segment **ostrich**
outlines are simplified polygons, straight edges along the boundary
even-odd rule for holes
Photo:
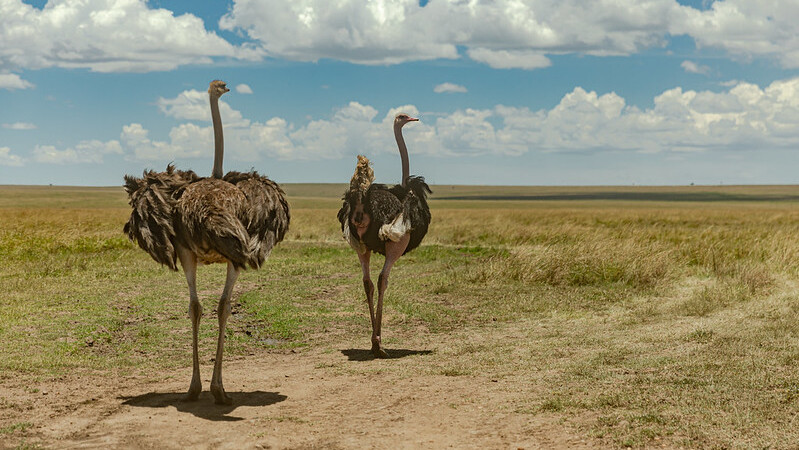
[[[241,270],[248,266],[255,269],[260,267],[275,245],[283,239],[290,222],[289,208],[282,189],[274,182],[254,171],[247,173],[231,171],[223,176],[223,134],[218,102],[219,97],[229,91],[224,82],[216,80],[211,83],[208,89],[214,133],[215,154],[212,178],[200,178],[192,171],[179,171],[171,163],[165,172],[145,171],[142,178],[125,175],[125,186],[133,212],[123,231],[156,261],[177,272],[177,261],[183,268],[189,288],[189,314],[192,326],[193,373],[186,400],[192,401],[197,399],[202,390],[199,368],[198,345],[198,331],[202,310],[196,290],[196,274],[198,264],[227,263],[226,282],[217,308],[219,331],[216,355],[210,389],[217,404],[231,404],[232,400],[225,392],[222,380],[222,361],[226,323],[231,311],[231,296],[235,282]]]
[[[391,187],[381,184],[373,184],[374,175],[368,159],[360,154],[349,188],[342,197],[344,202],[338,213],[338,217],[344,237],[358,254],[363,274],[363,283],[370,314],[372,329],[372,353],[379,358],[388,358],[381,345],[381,331],[383,302],[391,269],[400,256],[419,246],[428,229],[431,217],[426,198],[432,192],[422,177],[409,175],[408,153],[402,134],[402,127],[409,122],[419,120],[401,112],[395,118],[393,127],[402,163],[402,183]],[[369,262],[372,250],[386,257],[378,279],[378,297],[376,309],[373,302],[374,286],[370,276]]]

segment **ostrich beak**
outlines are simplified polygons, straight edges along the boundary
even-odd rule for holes
[[[417,118],[410,117],[408,120],[409,122],[412,121],[419,121],[419,119]]]

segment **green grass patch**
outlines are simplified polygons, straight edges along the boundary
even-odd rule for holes
[[[794,187],[606,187],[600,188],[435,186],[431,202],[433,223],[422,247],[400,259],[392,271],[384,309],[385,342],[402,349],[406,342],[429,342],[437,356],[403,369],[410,378],[415,371],[471,382],[497,381],[497,390],[507,389],[511,413],[551,416],[604,447],[783,448],[799,439],[799,431],[791,426],[799,399],[799,239],[799,196]],[[121,234],[129,213],[122,188],[0,187],[0,283],[4,287],[0,312],[0,374],[31,379],[82,370],[152,371],[190,365],[191,330],[188,315],[188,292],[183,274],[160,267]],[[341,237],[336,215],[344,185],[286,185],[292,209],[292,229],[261,270],[243,272],[237,284],[225,351],[235,355],[312,346],[336,352],[341,342],[361,342],[367,350],[370,327],[357,257]],[[216,309],[226,270],[218,265],[199,268],[198,289],[204,312],[200,326],[200,351],[204,358],[213,355],[217,332]],[[25,436],[31,424],[3,418],[0,422],[1,435]],[[372,279],[376,280],[384,259],[372,257]],[[0,402],[2,408],[20,407]]]

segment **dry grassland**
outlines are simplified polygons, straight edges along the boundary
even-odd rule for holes
[[[434,220],[423,247],[403,258],[392,273],[384,321],[385,345],[401,358],[379,365],[353,364],[338,353],[342,347],[369,348],[369,330],[356,257],[340,237],[335,217],[341,185],[288,185],[293,220],[290,233],[261,271],[242,274],[228,337],[228,354],[254,358],[270,354],[308,360],[327,354],[315,368],[327,377],[384,376],[410,384],[420,379],[449,386],[489,385],[500,401],[483,405],[513,423],[527,424],[471,443],[499,447],[523,441],[542,420],[556,433],[569,433],[589,447],[797,448],[799,434],[799,187],[551,188],[437,186],[431,204]],[[120,233],[129,212],[120,188],[0,187],[0,343],[0,448],[59,447],[42,428],[50,416],[41,412],[40,386],[61,379],[71,383],[76,373],[121,377],[142,376],[157,380],[188,370],[190,364],[186,290],[182,276],[159,267]],[[202,269],[199,288],[206,312],[201,333],[201,351],[211,356],[215,342],[214,306],[223,277],[222,266]],[[359,441],[275,442],[276,446],[350,445]],[[455,418],[467,413],[469,403],[451,400],[448,410]],[[313,419],[297,416],[282,426],[312,427]],[[253,432],[248,443],[266,437]]]

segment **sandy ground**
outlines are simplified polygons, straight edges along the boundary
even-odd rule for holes
[[[203,364],[204,392],[196,403],[180,400],[190,380],[190,367],[158,374],[120,375],[112,373],[72,373],[58,379],[32,382],[5,376],[0,387],[0,428],[27,422],[30,426],[0,436],[0,448],[228,448],[235,449],[260,448],[588,448],[594,445],[552,417],[513,411],[514,386],[507,382],[476,376],[433,375],[423,367],[437,357],[437,350],[388,350],[392,359],[374,360],[364,346],[346,343],[317,350],[264,352],[224,361],[225,388],[235,402],[230,406],[215,405],[208,389],[212,363]]]

